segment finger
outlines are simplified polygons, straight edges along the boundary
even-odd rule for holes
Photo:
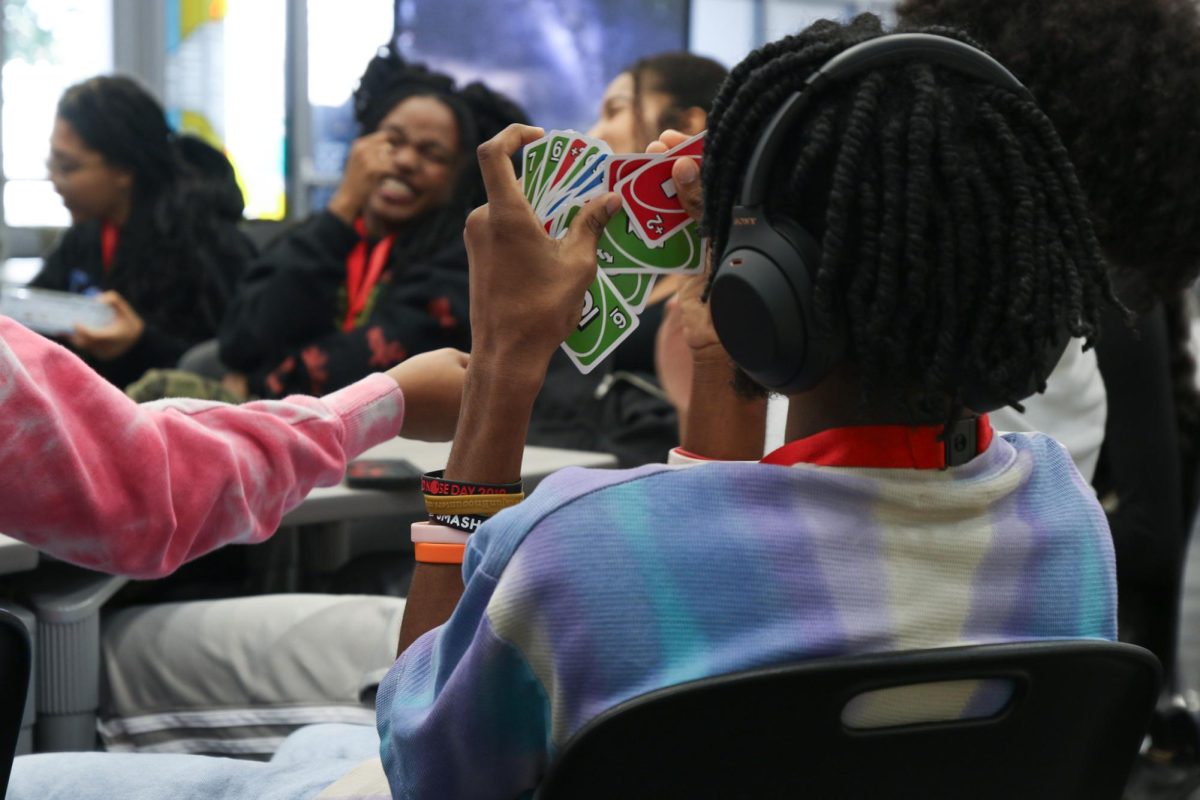
[[[86,349],[90,347],[95,343],[97,331],[81,324],[76,324],[74,328],[74,332],[69,338],[72,345],[80,349]]]
[[[114,291],[110,291],[101,295],[101,299],[113,308],[119,314],[126,316],[132,316],[134,313],[132,308],[123,296]]]
[[[646,153],[651,154],[659,154],[667,152],[669,148],[666,144],[660,141],[654,141],[649,144],[646,149]]]
[[[515,202],[528,203],[517,180],[512,162],[512,156],[524,145],[531,143],[544,135],[543,129],[519,124],[511,124],[497,135],[480,145],[477,150],[477,157],[489,203],[511,203]]]
[[[380,129],[359,138],[358,142],[361,142],[372,145],[381,144],[390,144],[390,134],[388,130]]]
[[[589,254],[594,263],[596,247],[601,234],[620,204],[620,197],[614,193],[609,193],[586,204],[571,224],[562,244],[568,254]]]
[[[700,169],[696,160],[689,157],[683,157],[676,160],[672,168],[672,177],[675,183],[678,197],[683,208],[693,220],[699,222],[703,213],[703,195],[700,180]]]
[[[659,137],[659,141],[669,149],[677,146],[690,138],[688,135],[673,129],[666,129]]]

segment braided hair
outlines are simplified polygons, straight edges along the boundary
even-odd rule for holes
[[[1099,241],[1115,270],[1120,300],[1141,312],[1162,301],[1168,324],[1172,380],[1182,464],[1192,471],[1200,461],[1200,397],[1195,384],[1196,365],[1190,351],[1190,317],[1184,293],[1200,273],[1200,238],[1193,230],[1200,215],[1200,194],[1195,188],[1200,177],[1200,8],[1194,0],[1011,0],[1001,3],[983,0],[903,0],[896,11],[908,24],[951,24],[979,39],[1025,83],[1059,131],[1084,188]],[[1195,478],[1185,478],[1185,490],[1194,491]]]
[[[460,166],[454,189],[446,204],[419,219],[410,220],[397,235],[394,246],[409,259],[419,259],[429,255],[461,235],[465,219],[472,209],[486,202],[486,195],[476,159],[476,147],[513,123],[528,123],[526,113],[512,101],[477,81],[459,89],[451,77],[405,59],[392,44],[382,48],[368,65],[353,96],[355,116],[361,135],[368,135],[378,129],[383,119],[402,102],[414,97],[428,97],[438,100],[453,113],[459,133],[458,153]]]
[[[846,361],[863,387],[864,401],[882,398],[920,418],[938,420],[962,407],[966,387],[977,387],[1017,405],[1038,364],[1064,330],[1091,342],[1098,333],[1100,307],[1115,301],[1070,161],[1051,123],[1032,102],[1005,89],[927,63],[917,62],[869,72],[821,90],[780,154],[767,199],[773,215],[794,218],[822,242],[814,283],[815,324],[827,334],[843,323],[848,337]],[[712,252],[722,253],[751,152],[769,118],[810,75],[838,52],[884,33],[878,17],[864,13],[845,25],[825,21],[757,50],[734,69],[714,100],[702,169],[705,198],[703,228],[712,238]],[[954,30],[930,28],[925,31],[968,41]]]

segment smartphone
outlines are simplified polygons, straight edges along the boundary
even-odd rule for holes
[[[410,489],[419,489],[422,471],[406,459],[362,459],[350,463],[347,468],[346,483],[350,488],[392,491]]]

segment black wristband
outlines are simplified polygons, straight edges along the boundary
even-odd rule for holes
[[[438,470],[424,473],[421,480],[422,494],[438,496],[467,496],[485,494],[514,494],[522,492],[522,482],[503,484],[495,484],[477,483],[449,480],[442,477],[445,470]]]
[[[477,528],[488,518],[482,516],[465,514],[447,515],[441,515],[429,514],[428,518],[431,523],[448,527],[468,533],[474,533]]]

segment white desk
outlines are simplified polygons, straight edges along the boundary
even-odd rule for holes
[[[317,488],[295,509],[282,519],[281,526],[307,525],[395,515],[416,518],[424,516],[424,502],[418,489],[402,492],[389,492],[348,488],[345,484],[333,487]],[[571,466],[603,468],[616,466],[616,459],[610,454],[529,446],[524,453],[522,472],[526,492],[531,491],[543,478],[560,469]],[[369,450],[360,457],[366,459],[406,459],[423,472],[444,468],[450,449],[450,443],[431,443],[400,439],[393,439]]]
[[[28,571],[34,569],[39,562],[39,552],[31,546],[0,533],[0,575]]]

